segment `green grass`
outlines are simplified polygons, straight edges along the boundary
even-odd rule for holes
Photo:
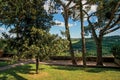
[[[44,65],[40,65],[39,72],[39,74],[35,74],[35,65],[33,64],[29,64],[27,65],[21,66],[0,72],[0,80],[120,80],[120,69],[116,69],[102,68],[86,68],[76,67],[60,66],[52,66]]]

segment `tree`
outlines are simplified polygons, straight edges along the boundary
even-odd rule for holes
[[[80,5],[79,3],[80,7],[80,15],[81,27],[81,31],[82,43],[82,55],[83,61],[83,65],[86,66],[86,55],[85,57],[86,51],[85,39],[84,34],[85,32],[84,31],[83,18],[84,18],[83,15],[83,7],[82,0],[80,0]]]
[[[84,16],[84,15],[83,9],[84,11],[83,7],[84,5],[83,2],[82,4],[83,0],[73,0],[75,4],[72,8],[73,14],[72,16],[74,20],[79,20],[80,22],[81,31],[82,45],[82,53],[83,65],[86,66],[86,50],[85,37],[84,24],[83,26],[84,20],[83,22]]]
[[[40,0],[20,0],[15,1],[9,0],[6,1],[2,0],[0,4],[1,4],[0,7],[1,10],[0,15],[0,22],[8,27],[10,26],[14,26],[13,27],[10,31],[10,33],[18,34],[16,36],[12,37],[8,36],[10,35],[5,34],[7,39],[8,39],[9,45],[13,49],[17,49],[20,54],[17,56],[19,57],[21,56],[23,58],[34,57],[36,60],[36,73],[38,73],[39,65],[39,59],[42,60],[45,58],[57,53],[58,52],[62,52],[66,50],[67,50],[67,46],[66,46],[68,42],[67,41],[62,39],[56,35],[52,35],[48,32],[50,28],[52,20],[52,18],[51,14],[47,14],[43,7],[44,3],[44,1]]]
[[[120,29],[120,12],[119,14],[120,10],[120,2],[119,0],[113,1],[115,0],[108,1],[104,1],[105,0],[101,1],[98,1],[94,3],[99,7],[97,7],[97,11],[90,14],[88,14],[88,13],[84,11],[85,12],[87,16],[87,20],[89,24],[89,26],[85,29],[87,30],[91,33],[92,33],[94,39],[96,43],[97,49],[97,65],[101,66],[103,65],[102,54],[102,44],[103,36],[107,34],[117,30]],[[94,18],[95,20],[94,16],[95,18],[96,16],[96,21],[91,20]]]
[[[75,59],[75,57],[72,45],[70,34],[69,28],[68,21],[70,17],[70,13],[71,15],[69,8],[71,7],[69,7],[73,0],[70,0],[66,5],[63,1],[59,0],[54,0],[56,1],[52,0],[54,2],[55,6],[54,5],[55,9],[53,7],[51,11],[53,12],[52,13],[57,11],[56,10],[56,9],[60,9],[61,5],[63,9],[63,12],[61,13],[64,19],[65,25],[66,32],[65,30],[67,39],[69,41],[69,45],[67,46],[69,46],[69,50],[71,55],[72,61],[72,62],[75,66],[77,63]],[[55,11],[53,11],[53,10],[54,10]]]
[[[72,16],[74,20],[80,20],[81,31],[82,45],[82,53],[83,65],[86,66],[86,50],[85,37],[84,24],[83,26],[84,20],[84,10],[83,12],[84,8],[83,7],[87,4],[89,3],[87,3],[83,4],[83,0],[74,0],[72,1],[76,4],[72,7],[71,7],[73,15],[72,13]]]
[[[15,40],[15,41],[16,42],[11,45],[14,46],[17,50],[17,54],[19,58],[21,54],[22,56],[22,53],[21,53],[23,49],[23,44],[26,39],[28,39],[29,46],[34,45],[32,44],[36,45],[38,45],[33,42],[35,41],[31,42],[32,38],[28,36],[32,35],[30,34],[31,29],[33,26],[37,28],[38,29],[42,29],[46,31],[47,32],[48,32],[51,26],[52,16],[45,11],[43,7],[44,3],[44,1],[42,0],[37,1],[39,0],[0,0],[0,23],[6,26],[6,27],[10,27],[13,26],[13,27],[10,32],[16,34],[16,35],[12,40],[12,41]],[[36,57],[36,70],[38,67],[38,54]],[[38,47],[35,47],[35,48],[39,50]],[[36,72],[37,74],[37,71]]]
[[[83,18],[84,15],[83,10],[83,6],[86,5],[81,2],[84,0],[66,0],[64,1],[60,0],[56,0],[56,1],[58,4],[59,2],[58,7],[60,3],[61,6],[62,4],[63,10],[62,14],[63,16],[66,24],[66,21],[68,24],[68,21],[65,20],[67,20],[66,17],[69,17],[67,18],[71,17],[75,20],[80,20],[81,22],[81,29],[82,43],[82,54],[83,52],[82,56],[83,60],[83,65],[86,65],[86,60],[85,56],[86,50],[85,41],[84,32],[85,34],[84,30],[83,21],[84,16]],[[67,31],[68,29],[66,29],[66,33]],[[72,49],[71,47],[71,51],[72,53]],[[70,32],[68,30],[68,33],[67,34]],[[68,25],[64,26],[67,28],[66,26]],[[68,39],[70,42],[69,38]],[[88,4],[87,2],[86,4]]]
[[[40,0],[39,1],[33,0],[21,0],[13,1],[15,0],[10,0],[4,1],[6,0],[1,0],[0,5],[0,23],[6,25],[8,27],[14,26],[14,28],[11,32],[16,34],[16,38],[17,40],[15,41],[18,41],[18,39],[22,39],[24,35],[25,36],[27,37],[30,35],[28,34],[30,30],[29,29],[33,26],[49,31],[49,29],[51,26],[51,24],[52,16],[48,14],[47,13],[42,6],[44,5],[44,1]],[[19,51],[19,47],[15,46],[17,47],[18,54],[20,54]]]
[[[24,53],[24,57],[28,57],[28,55],[30,55],[36,58],[36,73],[38,73],[39,65],[39,58],[40,60],[41,61],[46,58],[50,56],[58,53],[61,52],[68,50],[68,47],[66,46],[68,43],[68,41],[62,39],[56,35],[52,35],[44,30],[42,29],[38,29],[34,27],[31,29],[30,35],[31,34],[29,37],[30,37],[32,42],[33,42],[33,44],[29,46],[29,42],[28,41],[30,40],[26,39],[26,40],[23,46],[24,46],[24,47],[22,52]]]

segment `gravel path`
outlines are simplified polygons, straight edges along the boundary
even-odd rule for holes
[[[51,64],[58,65],[72,65],[71,60],[49,60],[51,61],[39,62],[42,64],[50,64],[53,65]],[[109,62],[103,62],[103,66],[106,67],[119,67],[120,69],[120,66],[112,62],[111,63]],[[86,65],[87,63],[87,66],[96,66],[96,62],[91,61],[87,61]],[[82,66],[83,65],[82,61],[78,61],[77,63],[78,67],[79,65]]]
[[[70,60],[52,60],[48,61],[40,62],[40,64],[44,64],[53,65],[64,65],[64,66],[68,65],[72,66],[72,64]],[[31,63],[35,63],[35,60],[27,60],[25,61],[21,61],[15,64],[9,65],[4,67],[0,67],[0,71],[1,71],[12,68],[18,66]],[[111,63],[105,62],[103,63],[104,67],[118,68],[120,68],[120,66],[114,63]],[[93,62],[87,61],[87,66],[91,66],[96,67],[96,62]],[[77,66],[82,66],[82,61],[78,61],[77,64]]]
[[[21,61],[14,64],[8,65],[9,66],[0,67],[0,71],[2,71],[8,69],[13,68],[17,66],[24,65],[25,64],[34,63],[34,61],[32,60],[29,60],[25,61]]]

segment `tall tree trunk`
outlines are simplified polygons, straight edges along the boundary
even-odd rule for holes
[[[68,11],[69,10],[65,9],[65,15],[63,15],[65,23],[66,33],[67,39],[69,42],[69,49],[71,56],[72,60],[72,64],[77,65],[76,59],[75,58],[73,49],[70,35],[68,23]]]
[[[96,42],[97,50],[97,64],[95,65],[99,66],[103,66],[102,51],[102,38],[98,38],[100,39]]]
[[[71,56],[72,60],[72,64],[77,65],[77,64],[74,53],[71,40],[70,36],[69,27],[67,25],[69,24],[66,24],[66,29],[67,39],[69,42],[69,49]]]
[[[19,41],[19,24],[17,24],[16,29],[16,36],[17,40],[18,42]],[[20,43],[17,42],[17,60],[20,61],[20,57],[21,59],[20,54],[19,48],[18,44]]]
[[[97,49],[96,53],[97,51],[97,58],[96,65],[101,66],[103,66],[102,53],[102,43],[103,35],[101,35],[97,36],[97,32],[96,34],[94,27],[92,27],[92,34],[96,44]]]
[[[36,60],[36,74],[38,74],[39,66],[39,57],[37,53]]]
[[[81,26],[81,31],[82,43],[82,53],[83,65],[86,66],[86,47],[85,42],[84,31],[83,18],[83,13],[82,8],[83,10],[82,0],[80,0],[80,14]]]

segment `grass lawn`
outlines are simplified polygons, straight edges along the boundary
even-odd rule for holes
[[[120,80],[120,69],[116,69],[100,68],[84,68],[76,67],[60,66],[52,66],[44,65],[40,65],[39,74],[35,74],[35,64],[29,64],[22,66],[18,66],[18,67],[3,71],[0,72],[0,80]]]

